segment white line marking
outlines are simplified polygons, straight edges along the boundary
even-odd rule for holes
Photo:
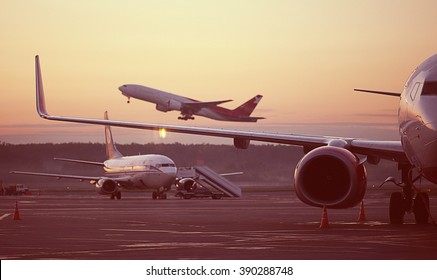
[[[9,214],[5,214],[0,217],[0,221],[9,216],[13,214],[10,213]]]

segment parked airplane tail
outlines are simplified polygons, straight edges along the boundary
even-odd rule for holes
[[[261,100],[263,96],[261,95],[257,95],[251,99],[235,109],[233,111],[234,114],[243,117],[249,117],[256,107]]]
[[[119,158],[123,156],[118,150],[116,147],[114,140],[113,142],[112,132],[110,126],[105,126],[105,130],[106,150],[106,154],[108,159],[110,159]],[[107,120],[108,120],[108,115],[107,110],[104,114],[104,119]]]

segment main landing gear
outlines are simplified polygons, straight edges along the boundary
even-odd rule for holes
[[[420,179],[420,175],[413,180],[412,175],[413,168],[409,165],[400,165],[399,167],[402,173],[402,182],[399,183],[392,177],[387,178],[381,185],[381,186],[389,181],[402,188],[402,192],[393,192],[390,197],[389,214],[391,224],[403,224],[405,213],[414,213],[416,224],[427,224],[430,217],[429,206],[429,197],[427,193],[421,192],[414,186],[414,182]]]
[[[162,188],[160,188],[155,191],[153,191],[152,196],[153,200],[154,200],[158,199],[163,200],[167,199],[167,194],[168,188],[160,187]]]
[[[117,191],[111,194],[110,199],[113,200],[115,199],[120,200],[121,198],[121,192],[117,190]]]
[[[186,120],[184,121],[188,120],[192,120],[196,119],[192,116],[188,115],[184,115],[177,118],[180,120]]]

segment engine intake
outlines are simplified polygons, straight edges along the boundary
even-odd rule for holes
[[[236,137],[235,139],[234,137],[234,147],[238,149],[248,149],[248,148],[250,144],[250,140],[248,139],[240,138]]]
[[[296,194],[301,201],[312,206],[334,208],[348,208],[357,205],[363,198],[366,190],[367,182],[367,178],[365,168],[360,162],[356,155],[345,149],[339,147],[325,146],[314,149],[303,157],[296,167],[295,172],[295,179],[294,186]]]
[[[184,190],[189,192],[194,191],[197,187],[196,181],[191,178],[184,178],[180,180],[179,180],[176,186],[178,190]]]
[[[113,194],[118,190],[118,185],[115,181],[108,179],[100,179],[96,184],[96,191],[100,194],[104,195]]]

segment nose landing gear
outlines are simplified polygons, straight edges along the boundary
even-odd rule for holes
[[[412,175],[413,168],[409,165],[399,165],[402,173],[402,182],[398,182],[392,177],[387,178],[380,186],[380,187],[386,183],[390,182],[402,188],[402,192],[392,192],[390,199],[389,212],[390,224],[404,224],[404,217],[405,213],[414,213],[416,224],[427,224],[430,217],[431,217],[429,209],[429,198],[428,194],[419,190],[414,186],[414,182],[421,178],[421,174],[413,180]]]

